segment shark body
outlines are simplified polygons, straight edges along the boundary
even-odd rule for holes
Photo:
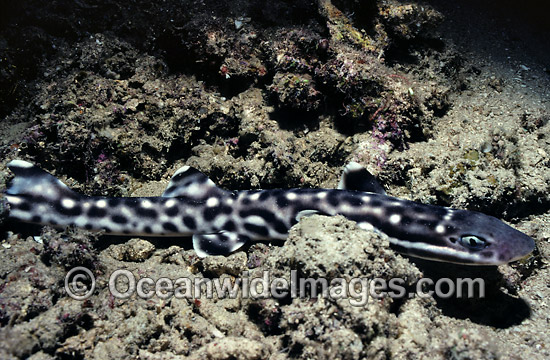
[[[199,256],[227,254],[236,250],[249,241],[287,238],[289,229],[302,217],[314,214],[341,215],[356,222],[361,229],[379,231],[387,235],[396,251],[412,256],[447,262],[476,265],[496,265],[516,260],[530,253],[534,247],[533,239],[493,217],[477,212],[423,204],[387,196],[374,177],[356,162],[346,165],[338,189],[277,189],[271,190],[229,191],[219,188],[205,174],[185,165],[174,174],[165,192],[159,197],[105,197],[87,196],[76,193],[52,175],[25,161],[13,160],[7,166],[16,174],[5,194],[10,207],[10,217],[21,221],[60,227],[71,226],[101,231],[114,235],[173,236],[192,236],[194,248]]]

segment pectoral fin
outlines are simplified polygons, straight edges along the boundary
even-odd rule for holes
[[[193,247],[199,257],[203,258],[210,255],[226,255],[242,247],[249,239],[247,236],[232,232],[222,231],[217,233],[203,234],[197,234],[193,235]]]

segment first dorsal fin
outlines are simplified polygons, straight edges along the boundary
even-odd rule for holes
[[[342,176],[338,185],[338,189],[352,190],[375,193],[386,195],[384,188],[379,183],[375,177],[359,164],[355,162],[350,162],[344,169]]]
[[[201,199],[214,196],[224,196],[228,192],[216,186],[215,183],[204,174],[195,168],[188,166],[183,166],[175,172],[162,196],[165,197],[183,197]]]

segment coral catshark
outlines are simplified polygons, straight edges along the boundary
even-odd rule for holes
[[[387,196],[374,177],[357,163],[350,163],[345,169],[337,189],[289,189],[229,191],[218,188],[206,175],[186,165],[175,172],[162,197],[107,197],[85,196],[75,192],[53,176],[30,163],[20,160],[13,160],[7,166],[16,174],[5,194],[10,207],[10,217],[21,221],[62,227],[71,225],[91,230],[100,230],[115,235],[172,236],[192,236],[194,249],[199,256],[231,253],[250,240],[286,239],[290,228],[303,216],[314,214],[341,215],[356,222],[361,229],[380,231],[387,235],[396,251],[413,256],[441,261],[466,264],[500,264],[519,259],[534,249],[534,240],[493,217],[477,212],[423,204]]]

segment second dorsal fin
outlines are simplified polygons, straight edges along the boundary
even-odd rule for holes
[[[382,194],[385,195],[386,193],[384,189],[373,175],[362,166],[355,162],[350,162],[344,169],[340,181],[338,185],[338,189],[352,190]]]
[[[188,166],[183,166],[175,172],[170,181],[170,182],[162,195],[164,197],[185,197],[195,199],[204,199],[208,197],[223,196],[228,194],[228,192],[216,186],[215,183],[204,174],[195,168]]]

